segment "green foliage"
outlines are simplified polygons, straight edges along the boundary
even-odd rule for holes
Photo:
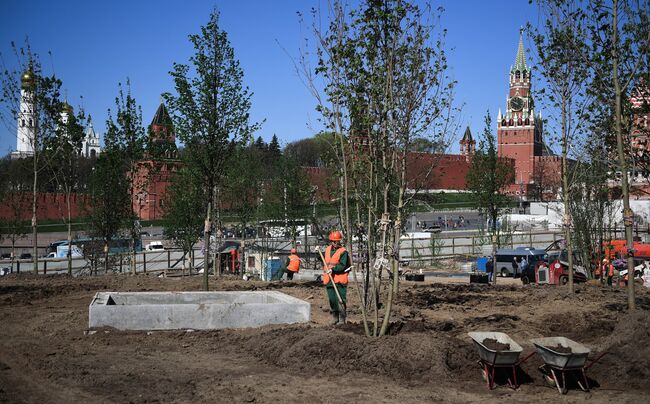
[[[189,252],[202,235],[203,225],[203,215],[205,211],[206,199],[197,174],[186,167],[182,167],[174,176],[171,184],[168,188],[165,205],[166,209],[163,224],[165,237],[171,240],[185,252]]]
[[[311,167],[318,167],[335,166],[338,159],[336,155],[337,145],[338,140],[332,132],[320,132],[313,137],[299,140],[288,144],[284,150],[284,155],[292,159],[298,166]]]
[[[214,207],[218,210],[217,195],[217,188],[223,185],[223,178],[228,160],[237,142],[246,143],[259,125],[249,123],[249,114],[252,93],[243,84],[243,72],[231,46],[226,32],[219,27],[219,13],[215,10],[210,15],[208,23],[201,27],[199,34],[190,35],[189,39],[195,50],[188,64],[175,63],[170,73],[175,85],[176,95],[166,94],[164,96],[170,108],[178,137],[185,144],[184,159],[201,178],[202,184]]]
[[[138,169],[137,162],[143,158],[147,137],[142,121],[142,112],[131,92],[130,80],[126,80],[126,93],[120,82],[118,86],[118,95],[115,99],[115,116],[108,109],[108,118],[106,122],[105,147],[100,159],[101,165],[95,173],[99,178],[93,178],[94,193],[103,188],[96,180],[108,180],[107,184],[114,183],[115,187],[111,196],[101,193],[101,203],[97,203],[97,195],[93,195],[93,206],[99,206],[101,211],[97,214],[93,213],[93,226],[107,242],[123,225],[127,229],[132,240],[139,238],[139,230],[136,217],[131,204],[135,197],[147,184],[148,178],[142,178]],[[108,179],[104,176],[113,172],[117,177],[113,179]],[[116,212],[108,212],[104,210],[109,207],[114,207]],[[102,218],[108,222],[100,225],[97,221]],[[135,243],[132,243],[132,253],[135,254]]]
[[[227,175],[224,181],[225,198],[228,203],[229,213],[234,214],[241,225],[245,226],[255,219],[262,201],[263,187],[272,176],[268,166],[262,162],[268,160],[264,157],[269,150],[264,147],[259,149],[256,145],[236,147],[227,169]],[[276,159],[271,165],[274,173],[278,162]]]
[[[492,121],[488,110],[485,119],[485,127],[477,149],[472,160],[471,166],[466,178],[467,188],[472,193],[476,207],[490,219],[493,231],[495,231],[498,217],[511,202],[511,198],[505,194],[506,187],[514,183],[514,167],[507,161],[498,157],[496,140],[492,131]]]
[[[31,194],[24,191],[29,189],[31,185],[31,177],[30,175],[31,163],[30,159],[11,160],[8,156],[0,161],[0,203],[6,210],[10,214],[5,218],[0,218],[0,237],[4,236],[7,239],[14,245],[17,240],[24,238],[30,229],[30,223],[25,217],[31,205]]]
[[[122,154],[118,152],[106,152],[100,154],[90,180],[90,209],[89,216],[92,235],[109,243],[122,229],[128,226],[132,218],[131,200],[129,191],[131,184],[124,170],[124,160]]]
[[[142,123],[142,112],[135,99],[131,93],[130,80],[127,79],[126,86],[126,95],[121,83],[118,83],[118,95],[115,99],[115,118],[110,108],[108,111],[108,118],[106,122],[105,146],[104,151],[107,153],[119,153],[122,157],[126,168],[129,169],[132,163],[142,158],[146,141],[145,130]]]

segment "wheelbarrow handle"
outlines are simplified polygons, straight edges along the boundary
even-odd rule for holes
[[[608,353],[609,352],[603,352],[594,359],[593,360],[589,359],[590,363],[584,367],[584,371],[588,369],[601,359],[602,357]]]
[[[516,365],[518,366],[522,364],[532,357],[534,355],[538,352],[534,351],[522,359],[518,361]]]

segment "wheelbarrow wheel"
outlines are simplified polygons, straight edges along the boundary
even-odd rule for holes
[[[549,387],[556,387],[556,384],[554,379],[548,375],[544,374],[544,379]]]

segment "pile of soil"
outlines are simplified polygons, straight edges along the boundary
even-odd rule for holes
[[[545,347],[548,349],[557,353],[564,354],[569,354],[573,353],[572,349],[569,347],[565,347],[559,344],[555,346],[551,346]]]
[[[487,348],[494,351],[509,351],[510,349],[510,344],[497,342],[499,341],[495,339],[488,338],[483,340],[482,344]]]
[[[612,384],[646,390],[650,390],[648,383],[650,376],[650,311],[637,309],[634,313],[622,313],[612,333],[607,333],[597,352],[592,352],[591,357],[601,352],[606,352],[602,359],[589,369],[589,376],[600,379],[611,380]]]

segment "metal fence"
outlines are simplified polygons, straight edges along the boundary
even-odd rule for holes
[[[189,268],[191,260],[193,264],[192,267],[197,268],[203,267],[203,252],[199,249],[194,250],[191,254],[184,254],[182,250],[170,249],[162,251],[143,251],[135,254],[135,269],[137,273],[158,272],[173,270],[181,270],[184,264]],[[132,272],[131,255],[127,253],[121,254],[109,254],[107,263],[103,255],[98,255],[94,257],[72,258],[72,272],[74,276],[96,274],[106,272],[106,267],[111,273]],[[38,273],[43,274],[55,274],[68,273],[68,258],[63,258],[39,258],[38,263]],[[33,260],[29,259],[17,260],[5,260],[0,261],[0,269],[5,273],[33,272]]]

